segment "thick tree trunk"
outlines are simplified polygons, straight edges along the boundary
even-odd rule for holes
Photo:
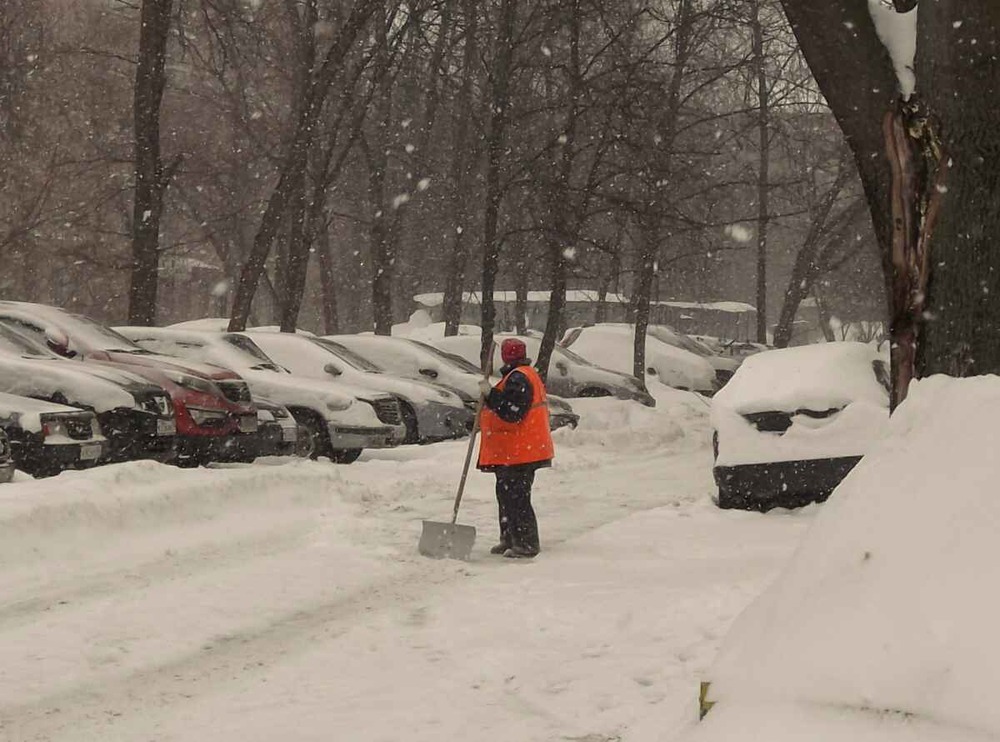
[[[958,376],[1000,373],[1000,334],[986,330],[1000,318],[1000,170],[997,165],[1000,148],[1000,111],[995,102],[1000,92],[1000,4],[991,0],[940,0],[920,3],[916,69],[919,90],[932,115],[917,148],[927,170],[933,168],[936,146],[942,151],[941,172],[925,172],[919,208],[923,216],[916,251],[911,254],[909,272],[919,271],[921,261],[933,272],[922,279],[928,290],[915,360],[917,376],[940,373]]]
[[[160,109],[166,81],[165,64],[172,6],[172,0],[143,0],[140,15],[139,50],[133,101],[134,131],[135,186],[132,223],[132,256],[128,319],[131,325],[153,325],[156,319],[159,257],[159,235],[164,195],[170,176],[164,173],[160,147]]]
[[[632,298],[633,304],[634,341],[633,354],[633,376],[646,388],[645,376],[646,362],[646,335],[649,324],[651,292],[659,248],[659,240],[658,219],[643,226],[639,259],[638,281]]]
[[[769,202],[770,128],[769,95],[765,63],[763,28],[760,16],[761,6],[760,0],[751,0],[751,22],[753,41],[753,65],[755,69],[757,89],[757,120],[759,143],[759,160],[757,188],[758,198],[756,301],[757,342],[767,344],[768,315],[767,310],[767,246],[769,215]]]
[[[449,256],[443,302],[443,311],[446,336],[457,335],[460,322],[469,261],[467,236],[470,211],[468,198],[469,172],[476,159],[469,154],[469,132],[472,124],[473,104],[473,86],[478,58],[478,0],[466,0],[463,4],[466,23],[466,33],[462,66],[462,83],[455,106],[455,115],[451,170],[449,182],[451,214],[456,225],[452,237],[453,241]]]
[[[569,213],[572,206],[571,183],[576,152],[579,120],[583,91],[580,51],[580,15],[579,0],[574,0],[567,8],[567,18],[569,42],[569,63],[567,67],[567,117],[561,138],[561,148],[556,186],[550,208],[552,228],[548,241],[550,260],[550,296],[547,320],[536,361],[536,367],[543,380],[547,379],[548,368],[555,345],[563,329],[567,286],[567,250],[575,248],[577,222]]]
[[[504,146],[510,99],[510,84],[513,71],[513,55],[514,29],[517,11],[517,0],[501,0],[497,46],[497,59],[492,72],[493,77],[490,124],[487,146],[486,203],[484,216],[481,315],[482,338],[481,357],[485,368],[488,364],[489,351],[493,344],[496,313],[494,301],[494,293],[499,264],[498,224],[500,207],[503,196],[502,168],[505,157]]]

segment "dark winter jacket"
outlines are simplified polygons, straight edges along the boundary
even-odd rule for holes
[[[510,375],[503,390],[492,389],[484,404],[506,423],[518,423],[526,416],[533,403],[533,394],[531,385],[527,378],[521,373],[515,373]],[[501,377],[505,377],[519,367],[530,365],[530,359],[523,359],[505,366],[501,370]]]

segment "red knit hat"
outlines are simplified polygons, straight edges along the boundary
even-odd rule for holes
[[[501,345],[501,358],[506,365],[522,359],[526,358],[526,346],[524,342],[517,338],[505,338]]]

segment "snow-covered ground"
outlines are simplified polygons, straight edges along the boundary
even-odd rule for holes
[[[250,466],[188,471],[139,462],[0,487],[0,740],[373,741],[441,742],[665,740],[697,719],[697,687],[730,623],[782,568],[818,507],[763,515],[717,510],[711,503],[711,447],[706,404],[699,396],[663,389],[656,409],[608,399],[573,400],[583,419],[579,429],[557,431],[557,466],[538,475],[535,492],[544,552],[536,561],[511,561],[487,554],[496,537],[492,476],[472,474],[459,521],[477,526],[479,535],[471,563],[427,560],[415,552],[423,518],[447,520],[466,444],[458,442],[374,452],[350,466],[275,460]]]

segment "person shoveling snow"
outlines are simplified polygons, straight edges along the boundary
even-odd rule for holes
[[[480,421],[482,435],[478,464],[479,470],[495,473],[500,533],[500,542],[491,549],[491,553],[513,558],[528,558],[536,556],[540,550],[537,521],[531,502],[531,491],[536,469],[550,466],[554,454],[544,382],[527,357],[525,343],[517,338],[506,338],[501,345],[501,356],[505,365],[501,370],[502,380],[493,388],[488,381],[480,382],[484,400]]]

